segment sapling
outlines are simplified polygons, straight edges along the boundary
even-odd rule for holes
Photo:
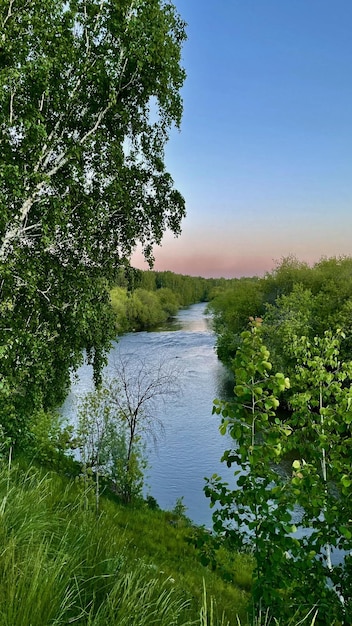
[[[350,556],[346,553],[352,549],[352,509],[350,502],[352,483],[350,464],[352,409],[352,362],[342,363],[339,357],[343,332],[338,330],[335,336],[330,332],[311,340],[293,335],[289,355],[295,359],[294,375],[291,380],[290,415],[278,415],[280,397],[290,386],[290,381],[281,373],[273,374],[269,351],[262,343],[261,320],[252,320],[250,330],[241,334],[241,342],[233,363],[235,377],[234,400],[230,402],[214,401],[214,412],[222,415],[221,434],[229,433],[235,442],[233,448],[224,452],[223,459],[229,466],[237,464],[235,474],[236,484],[231,488],[215,474],[205,488],[206,495],[211,498],[211,506],[217,505],[213,518],[215,531],[222,533],[237,547],[253,546],[256,563],[253,592],[254,612],[267,607],[280,619],[288,619],[293,612],[303,616],[309,607],[316,605],[318,614],[328,621],[329,625],[351,622],[350,608],[347,600],[351,595]],[[332,552],[335,547],[346,552],[341,564],[333,566]],[[292,473],[279,469],[279,462],[293,457]]]
[[[233,363],[233,370],[235,375],[234,400],[230,402],[214,401],[214,412],[222,416],[220,430],[222,434],[229,433],[235,442],[233,449],[225,451],[222,458],[230,468],[234,463],[238,468],[234,472],[236,483],[231,489],[217,474],[207,481],[205,492],[211,499],[211,506],[218,505],[213,515],[214,531],[224,534],[235,547],[249,548],[254,545],[254,553],[256,564],[253,593],[254,601],[258,606],[262,603],[271,603],[282,580],[282,574],[278,565],[292,545],[287,536],[293,529],[289,501],[286,496],[282,478],[275,469],[285,450],[286,439],[291,435],[291,428],[277,417],[277,410],[280,404],[279,396],[290,387],[289,379],[280,372],[273,374],[269,353],[261,338],[261,319],[251,319],[250,329],[241,334],[241,342]]]

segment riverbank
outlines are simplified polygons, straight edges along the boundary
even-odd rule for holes
[[[237,624],[236,615],[246,624],[246,610],[251,582],[251,561],[245,556],[227,557],[228,572],[232,571],[232,580],[225,580],[221,573],[203,565],[192,541],[192,528],[182,516],[176,513],[149,509],[142,502],[132,507],[121,506],[111,497],[102,496],[100,512],[97,517],[91,487],[27,464],[20,463],[0,470],[0,496],[2,515],[2,549],[0,557],[1,578],[0,605],[1,622],[13,626],[55,624],[59,626],[73,622],[81,626],[148,626],[152,623],[161,626],[185,626],[190,623],[201,626],[205,624],[199,615],[204,604],[203,586],[206,590],[209,610],[211,601],[215,603],[213,626],[228,622],[232,626]],[[220,621],[223,613],[226,621]]]
[[[129,332],[151,330],[175,316],[180,309],[201,302],[208,302],[217,289],[224,283],[224,279],[218,279],[198,277],[176,274],[169,271],[156,272],[152,270],[144,271],[131,268],[121,272],[115,283],[110,290],[111,305],[116,318],[116,330],[119,335]]]

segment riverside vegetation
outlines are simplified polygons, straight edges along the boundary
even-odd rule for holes
[[[239,550],[251,545],[255,556],[253,596],[253,620],[257,612],[266,611],[287,623],[292,613],[302,620],[308,607],[315,607],[317,625],[351,624],[352,620],[352,543],[351,468],[352,378],[350,309],[352,301],[352,258],[323,259],[312,267],[288,257],[262,279],[244,279],[218,294],[210,305],[215,314],[219,355],[231,366],[234,376],[234,398],[231,402],[215,401],[214,411],[222,417],[221,433],[228,432],[234,440],[233,447],[224,452],[223,460],[229,466],[236,463],[236,488],[231,488],[216,474],[208,480],[205,491],[212,504],[218,506],[213,516],[215,529]],[[284,473],[278,465],[283,459],[288,467]],[[339,557],[335,564],[332,557],[337,548]]]
[[[111,495],[100,499],[100,513],[96,515],[94,490],[79,480],[73,481],[18,460],[13,464],[3,464],[0,473],[1,551],[0,622],[9,626],[68,624],[112,626],[186,625],[227,624],[226,614],[232,622],[234,607],[239,616],[244,616],[251,582],[251,561],[245,556],[230,557],[224,552],[222,566],[232,575],[233,582],[201,565],[190,540],[193,531],[180,506],[173,512],[162,512],[139,501],[128,507],[119,505]],[[203,594],[204,587],[209,598]],[[217,599],[211,603],[210,596]]]
[[[265,322],[256,317],[251,323],[252,330],[242,330],[237,337],[238,346],[232,363],[236,381],[234,402],[215,402],[215,409],[222,417],[221,432],[229,431],[239,445],[224,453],[224,460],[231,465],[234,461],[245,471],[238,478],[238,488],[231,492],[219,477],[213,477],[205,487],[206,495],[220,506],[214,516],[215,535],[191,525],[180,502],[172,512],[159,511],[154,499],[142,500],[143,453],[137,436],[136,460],[126,497],[111,486],[123,483],[123,466],[117,475],[105,450],[113,448],[117,462],[123,460],[126,446],[122,430],[116,446],[116,432],[100,430],[101,458],[97,460],[96,450],[80,464],[70,456],[70,449],[80,444],[78,434],[60,425],[53,414],[41,411],[31,420],[25,447],[14,446],[15,461],[8,462],[7,450],[13,443],[4,436],[1,486],[4,584],[2,588],[1,613],[4,624],[62,624],[72,622],[82,624],[199,624],[203,625],[248,624],[342,624],[348,607],[349,569],[328,572],[336,577],[347,604],[344,610],[335,591],[326,586],[326,565],[316,560],[314,589],[304,578],[322,546],[334,546],[342,541],[347,549],[351,538],[348,498],[350,488],[349,447],[349,399],[348,370],[338,364],[344,337],[339,339],[326,334],[310,346],[303,338],[291,351],[292,366],[290,384],[284,375],[277,375],[264,342]],[[274,469],[280,457],[289,450],[303,450],[305,457],[314,449],[314,458],[320,464],[324,454],[329,477],[340,490],[339,516],[336,511],[336,492],[329,493],[318,465],[295,463],[292,474],[283,479]],[[297,501],[307,510],[303,523],[330,509],[334,516],[315,525],[318,535],[300,547],[293,537],[292,506]],[[210,307],[219,307],[216,298],[230,297],[248,280],[221,280],[208,282]],[[282,395],[292,394],[296,384],[299,428],[295,433],[289,421],[280,419],[276,412]],[[94,414],[98,395],[85,398],[91,410],[82,409],[83,427]],[[322,353],[325,344],[327,368],[318,369],[318,354],[309,357],[309,350]],[[96,420],[102,415],[104,424],[116,423],[116,415],[97,411]],[[294,382],[294,358],[302,362],[301,378]],[[100,471],[99,504],[96,498],[97,462]],[[249,530],[236,531],[235,523],[246,521]],[[303,387],[307,356],[312,362]],[[156,280],[158,273],[147,272],[145,281]],[[319,404],[321,384],[326,386],[323,404]],[[307,418],[305,406],[308,399],[314,407]],[[169,274],[177,285],[187,278]],[[17,600],[26,587],[26,602]],[[333,439],[334,447],[326,446],[327,436]],[[332,265],[340,268],[341,261],[329,260]],[[337,378],[333,385],[330,377],[333,369]],[[198,280],[188,277],[187,282],[196,284]],[[274,306],[280,307],[282,292]],[[314,438],[306,436],[312,426]],[[291,293],[297,289],[293,280]]]
[[[312,268],[293,259],[284,260],[273,273],[259,279],[205,281],[166,273],[134,273],[128,262],[138,242],[152,267],[154,244],[160,244],[166,228],[178,236],[186,204],[165,167],[164,149],[172,127],[180,128],[182,113],[181,89],[186,76],[180,60],[187,27],[171,2],[162,0],[61,0],[23,1],[3,0],[0,4],[0,338],[1,560],[0,622],[8,626],[76,624],[105,625],[195,624],[208,625],[246,623],[247,606],[251,607],[251,624],[281,620],[281,626],[309,620],[324,624],[350,623],[350,561],[339,571],[319,561],[319,547],[340,545],[349,551],[351,539],[350,408],[351,288],[351,259],[325,259]],[[107,352],[116,333],[153,327],[180,307],[202,299],[212,301],[219,354],[233,370],[237,380],[233,404],[216,403],[223,428],[245,443],[224,453],[224,459],[250,470],[247,478],[238,478],[238,491],[230,493],[219,477],[205,486],[210,499],[221,506],[215,524],[217,535],[189,526],[179,502],[173,515],[148,508],[140,496],[142,452],[135,437],[134,457],[125,454],[128,415],[118,410],[119,434],[106,428],[110,412],[97,402],[97,446],[89,447],[87,424],[93,410],[82,411],[82,432],[74,433],[59,423],[54,413],[68,392],[71,375],[86,358],[93,366],[98,395]],[[287,449],[285,437],[299,447],[289,479],[269,492],[273,453]],[[306,554],[286,535],[292,528],[290,512],[297,501],[305,512],[302,522],[312,523],[314,543]],[[118,455],[107,455],[100,424],[133,470],[122,491],[115,487],[123,474]],[[242,516],[255,538],[242,555],[232,525]],[[293,427],[274,412],[285,390],[285,407],[295,416]],[[320,605],[306,572],[310,572],[325,604]],[[70,457],[69,450],[82,447],[82,464]],[[265,319],[246,331],[249,316]],[[274,544],[267,567],[264,555],[270,540]],[[261,466],[259,437],[267,436]],[[266,499],[268,493],[278,506],[272,510]],[[87,398],[93,408],[98,397]]]

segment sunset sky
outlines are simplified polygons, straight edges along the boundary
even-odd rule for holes
[[[290,254],[311,263],[323,256],[352,255],[352,0],[196,0],[173,0],[176,7],[187,23],[188,40],[184,47],[183,62],[188,76],[183,90],[184,114],[181,132],[172,131],[166,152],[166,163],[177,187],[186,199],[187,213],[179,239],[165,235],[162,247],[155,248],[155,269],[194,275],[234,277],[262,274],[271,269],[279,259]],[[133,265],[146,269],[138,252],[132,259]]]

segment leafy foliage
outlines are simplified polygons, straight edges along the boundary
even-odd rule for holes
[[[112,306],[116,317],[116,328],[119,333],[149,329],[159,325],[175,315],[180,307],[203,301],[208,301],[217,285],[224,282],[220,279],[210,279],[176,274],[172,272],[157,272],[152,270],[144,271],[133,268],[127,268],[119,273],[110,292]]]
[[[97,382],[106,350],[115,332],[114,318],[110,308],[108,288],[120,267],[128,265],[128,259],[137,242],[141,242],[147,261],[152,262],[152,245],[160,242],[166,227],[178,235],[185,204],[164,165],[164,147],[171,126],[180,124],[182,109],[180,91],[185,75],[180,63],[181,47],[185,38],[184,25],[171,3],[160,0],[124,1],[73,0],[11,1],[1,3],[0,16],[1,43],[0,110],[0,283],[1,379],[5,386],[1,392],[0,406],[5,432],[12,442],[25,444],[29,416],[38,409],[54,407],[62,401],[69,383],[69,372],[81,362],[83,348],[93,363]]]
[[[254,554],[256,561],[256,574],[254,590],[254,599],[256,603],[263,601],[272,604],[272,592],[280,584],[280,576],[274,564],[286,549],[286,535],[291,529],[290,525],[291,517],[290,512],[282,509],[283,502],[278,501],[277,495],[280,491],[281,479],[273,467],[282,456],[282,440],[291,434],[291,430],[281,425],[279,420],[272,422],[279,404],[278,394],[289,387],[289,381],[281,372],[273,375],[269,352],[262,342],[260,334],[261,319],[255,319],[251,324],[251,329],[241,334],[242,342],[237,352],[233,367],[236,379],[235,398],[233,402],[214,401],[214,412],[222,416],[220,431],[224,435],[227,431],[236,442],[236,448],[225,451],[222,459],[229,467],[236,463],[238,468],[235,472],[236,484],[232,489],[216,474],[208,481],[204,493],[211,498],[211,506],[218,505],[213,515],[215,533],[223,533],[237,548],[251,547],[254,542]]]
[[[242,279],[235,281],[231,281],[229,286],[215,296],[211,303],[210,307],[214,314],[214,327],[218,336],[217,347],[218,356],[227,364],[230,365],[232,359],[235,355],[239,342],[239,335],[246,327],[248,323],[248,319],[250,315],[260,316],[264,312],[262,287],[260,281],[251,279]]]
[[[333,332],[339,327],[344,329],[346,339],[341,347],[342,357],[348,359],[351,352],[352,342],[351,312],[352,302],[352,258],[348,257],[323,259],[311,267],[293,257],[282,259],[271,273],[267,273],[263,278],[249,279],[235,279],[223,283],[214,295],[209,307],[214,311],[218,356],[230,366],[240,342],[240,333],[245,331],[250,316],[263,316],[263,336],[270,351],[274,369],[283,370],[291,377],[294,367],[294,361],[288,357],[288,347],[293,334],[304,335],[312,339],[317,336],[322,337],[327,329]]]
[[[327,604],[334,606],[333,615],[342,615],[347,622],[351,620],[351,608],[350,601],[352,589],[351,566],[352,532],[352,509],[351,502],[352,484],[350,463],[352,439],[352,361],[342,362],[340,356],[344,335],[339,329],[334,335],[327,330],[322,338],[316,337],[311,341],[304,336],[295,338],[292,349],[296,355],[295,386],[296,391],[290,401],[293,411],[291,421],[294,432],[289,448],[300,455],[293,463],[293,476],[291,481],[295,500],[302,510],[301,527],[310,527],[310,533],[302,539],[301,543],[305,553],[320,556],[315,566],[317,583],[330,579],[335,593],[333,599],[326,588],[321,589],[321,596]],[[342,550],[339,566],[332,566],[331,557],[335,548]]]
[[[223,535],[236,547],[253,547],[256,564],[256,573],[253,590],[254,616],[260,607],[268,610],[279,619],[287,620],[294,614],[303,618],[309,607],[317,606],[317,624],[351,623],[349,600],[351,596],[350,555],[352,545],[350,492],[352,484],[350,473],[352,364],[340,362],[340,346],[343,335],[340,330],[334,337],[328,330],[323,338],[291,337],[290,357],[295,359],[293,394],[290,400],[293,415],[278,416],[279,397],[290,385],[289,379],[280,373],[273,374],[269,351],[263,343],[261,319],[252,321],[250,331],[244,332],[233,363],[235,377],[234,400],[230,402],[215,401],[214,411],[222,416],[221,432],[230,434],[235,443],[234,448],[226,451],[222,459],[229,466],[235,465],[235,485],[230,487],[216,474],[208,481],[204,491],[216,508],[213,517],[215,531]],[[278,461],[293,457],[292,470],[285,475],[278,467]],[[331,552],[336,547],[345,551],[338,566],[332,566]]]

